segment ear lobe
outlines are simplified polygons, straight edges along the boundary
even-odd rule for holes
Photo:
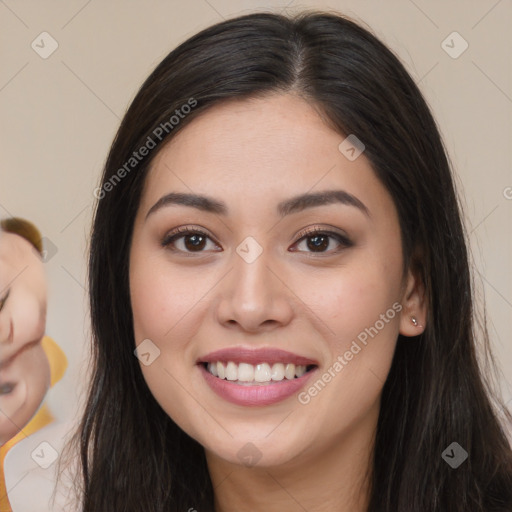
[[[401,314],[399,333],[404,336],[411,337],[418,336],[424,331],[427,319],[427,307],[425,293],[425,287],[419,271],[409,268],[401,303],[403,307]]]

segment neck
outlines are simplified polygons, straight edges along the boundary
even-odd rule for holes
[[[378,406],[358,423],[342,433],[340,437],[326,442],[320,447],[305,450],[295,458],[279,466],[259,467],[246,467],[226,461],[207,451],[207,460],[214,490],[215,512],[253,512],[257,511],[274,512],[300,511],[317,512],[366,512],[369,499],[374,437],[378,416]]]

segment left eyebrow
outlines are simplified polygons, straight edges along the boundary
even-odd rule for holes
[[[368,209],[363,202],[353,195],[343,190],[329,190],[315,193],[307,193],[293,197],[281,202],[277,206],[277,212],[281,217],[302,211],[306,209],[326,205],[337,203],[354,207],[358,209],[368,217],[371,217]],[[173,192],[161,197],[150,209],[146,215],[146,219],[153,213],[164,207],[172,205],[180,205],[192,207],[207,212],[222,215],[228,215],[228,208],[224,202],[202,195],[183,193],[175,193]]]
[[[281,217],[294,213],[302,211],[307,208],[315,207],[337,203],[355,207],[362,211],[366,216],[370,217],[369,211],[365,204],[355,196],[343,190],[330,190],[316,193],[309,193],[297,196],[279,203],[277,208]]]

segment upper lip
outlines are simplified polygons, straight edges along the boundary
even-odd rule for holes
[[[286,351],[274,348],[265,348],[255,349],[243,347],[232,347],[215,351],[203,356],[198,359],[197,364],[213,362],[226,362],[231,361],[235,363],[246,363],[255,365],[262,363],[292,363],[296,365],[318,365],[318,361]]]

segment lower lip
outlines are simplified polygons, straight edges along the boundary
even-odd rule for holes
[[[252,386],[242,385],[216,377],[209,372],[202,364],[198,364],[199,368],[204,378],[213,391],[222,398],[234,404],[245,406],[260,406],[273,404],[282,401],[299,392],[310,378],[312,374],[316,372],[316,368],[293,380],[284,379],[267,385],[256,385]]]

